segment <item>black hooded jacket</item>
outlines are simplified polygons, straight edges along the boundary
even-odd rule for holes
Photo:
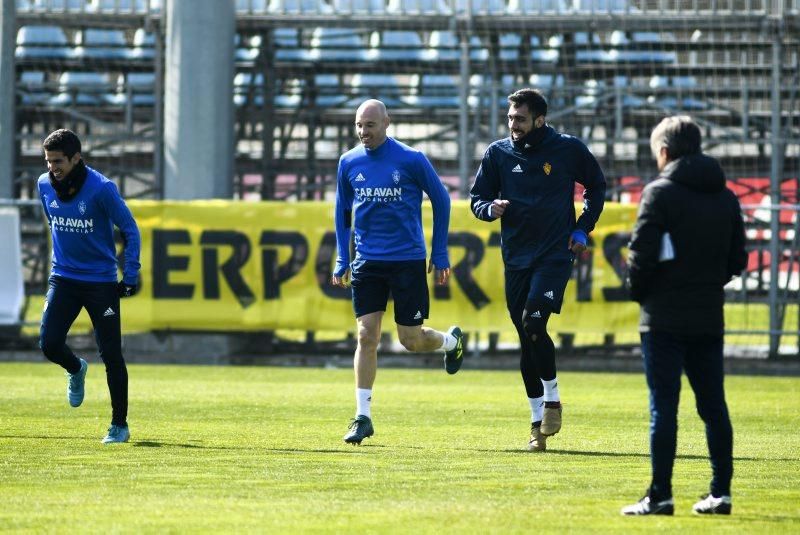
[[[724,285],[745,268],[747,261],[743,220],[738,199],[726,186],[724,174],[717,160],[702,154],[686,155],[668,163],[660,175],[644,189],[637,219],[629,246],[628,267],[628,285],[633,299],[641,304],[640,331],[652,330],[691,334],[722,334],[724,330]],[[664,233],[669,233],[674,250],[674,259],[659,261]]]

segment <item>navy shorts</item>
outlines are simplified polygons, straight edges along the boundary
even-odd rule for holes
[[[395,322],[400,325],[407,326],[422,325],[429,312],[429,293],[427,283],[426,260],[394,261],[359,260],[352,263],[351,278],[353,305],[356,317],[379,311],[385,311],[390,294],[394,300]]]
[[[505,272],[506,285],[506,296],[508,308],[513,318],[520,317],[525,307],[526,302],[534,301],[549,309],[552,313],[560,313],[566,287],[572,272],[572,260],[560,260],[540,263],[530,268]]]

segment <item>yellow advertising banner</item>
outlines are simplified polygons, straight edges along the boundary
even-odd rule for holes
[[[336,253],[332,203],[302,203],[214,201],[169,202],[155,201],[129,201],[142,235],[142,289],[138,295],[122,302],[123,332],[166,331],[249,331],[291,329],[314,331],[353,331],[354,318],[349,291],[330,285],[330,276]],[[486,223],[474,218],[466,201],[456,201],[452,204],[449,243],[452,277],[446,287],[435,287],[431,277],[431,326],[458,324],[466,331],[513,333],[505,304],[503,266],[499,243],[500,222]],[[560,315],[551,318],[552,332],[566,332],[631,334],[637,332],[638,306],[627,300],[622,289],[626,248],[635,217],[636,206],[607,203],[598,225],[591,237],[591,249],[577,260]],[[429,203],[422,208],[426,235],[430,241],[432,217]],[[90,327],[85,314],[75,327]],[[394,318],[390,304],[386,320]]]

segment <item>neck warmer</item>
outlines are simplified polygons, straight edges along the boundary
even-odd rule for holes
[[[547,131],[546,123],[541,126],[541,127],[533,129],[520,139],[513,142],[516,149],[522,151],[522,150],[535,148],[544,138]]]
[[[56,180],[52,173],[48,173],[50,182],[56,193],[59,200],[68,201],[77,195],[84,183],[88,173],[82,158],[69,173],[61,180]]]

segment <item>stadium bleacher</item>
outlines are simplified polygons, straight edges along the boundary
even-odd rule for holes
[[[454,197],[463,197],[485,146],[505,133],[506,96],[515,89],[527,85],[542,88],[550,102],[549,120],[558,129],[582,137],[599,159],[609,181],[609,199],[636,203],[654,170],[648,140],[651,127],[666,114],[690,113],[703,126],[709,152],[720,159],[738,194],[761,203],[765,179],[772,171],[772,125],[774,101],[780,106],[779,121],[784,127],[783,200],[796,203],[800,156],[800,108],[797,104],[800,68],[800,0],[697,0],[658,2],[646,0],[235,0],[236,24],[232,78],[235,137],[235,197],[245,199],[331,199],[338,155],[355,144],[352,125],[355,108],[366,98],[382,98],[391,108],[393,135],[427,152]],[[16,77],[19,195],[32,199],[34,179],[42,171],[40,141],[54,127],[68,126],[91,139],[91,161],[118,180],[125,197],[159,197],[160,125],[163,119],[166,30],[162,0],[17,0]],[[752,231],[750,248],[763,257],[768,246],[764,227]],[[764,281],[747,280],[747,299],[765,299]],[[782,231],[796,233],[797,220],[782,218]],[[46,269],[30,269],[40,286],[45,283]],[[467,170],[463,170],[460,150],[466,150]],[[777,43],[779,65],[773,66]],[[773,11],[783,5],[782,17]]]
[[[132,60],[151,61],[154,59],[156,42],[155,35],[151,32],[149,32],[143,28],[137,28],[134,33],[131,50],[128,57]]]
[[[24,26],[18,30],[15,54],[18,59],[27,59],[31,58],[56,60],[71,57],[73,53],[63,29],[57,26]]]
[[[292,126],[303,119],[300,109],[316,110],[320,121],[337,127],[323,130],[319,143],[339,149],[353,141],[346,128],[359,98],[382,97],[391,105],[396,125],[408,124],[422,141],[436,128],[436,116],[466,106],[474,128],[472,139],[478,145],[489,140],[488,122],[503,122],[505,95],[516,86],[533,83],[548,92],[559,127],[571,132],[593,132],[599,145],[609,149],[601,161],[613,176],[636,176],[650,165],[645,139],[649,126],[663,113],[694,113],[710,122],[709,135],[745,125],[758,131],[752,136],[740,131],[741,139],[760,139],[769,105],[770,38],[726,2],[693,4],[697,15],[727,16],[726,31],[715,33],[713,26],[699,30],[688,23],[662,23],[658,18],[661,9],[633,0],[238,0],[233,104],[248,111],[247,121],[257,120],[265,106],[271,106],[278,146],[291,144],[279,136],[304,131]],[[86,127],[101,132],[114,122],[115,114],[135,112],[143,132],[156,122],[159,80],[156,32],[164,32],[161,0],[17,0],[19,27],[16,52],[20,104],[26,109],[22,127],[32,140],[38,124],[50,124],[64,105],[93,109],[82,117]],[[458,145],[449,134],[440,153],[444,173],[458,174]],[[308,160],[300,155],[280,163],[287,173],[307,174]],[[468,41],[468,99],[462,100],[462,35]],[[314,168],[330,174],[337,154],[314,151],[323,163]],[[264,78],[274,81],[274,99],[265,103]],[[755,0],[749,5],[752,17],[764,12],[768,4]],[[669,13],[678,21],[694,16],[688,8]],[[251,149],[237,157],[238,165],[250,168]],[[635,137],[618,141],[623,150],[613,150],[615,134]],[[153,153],[134,142],[136,158]],[[788,62],[797,63],[797,53],[787,47]],[[78,24],[67,16],[84,13]],[[140,171],[153,165],[144,159]],[[69,121],[81,121],[72,113]]]

